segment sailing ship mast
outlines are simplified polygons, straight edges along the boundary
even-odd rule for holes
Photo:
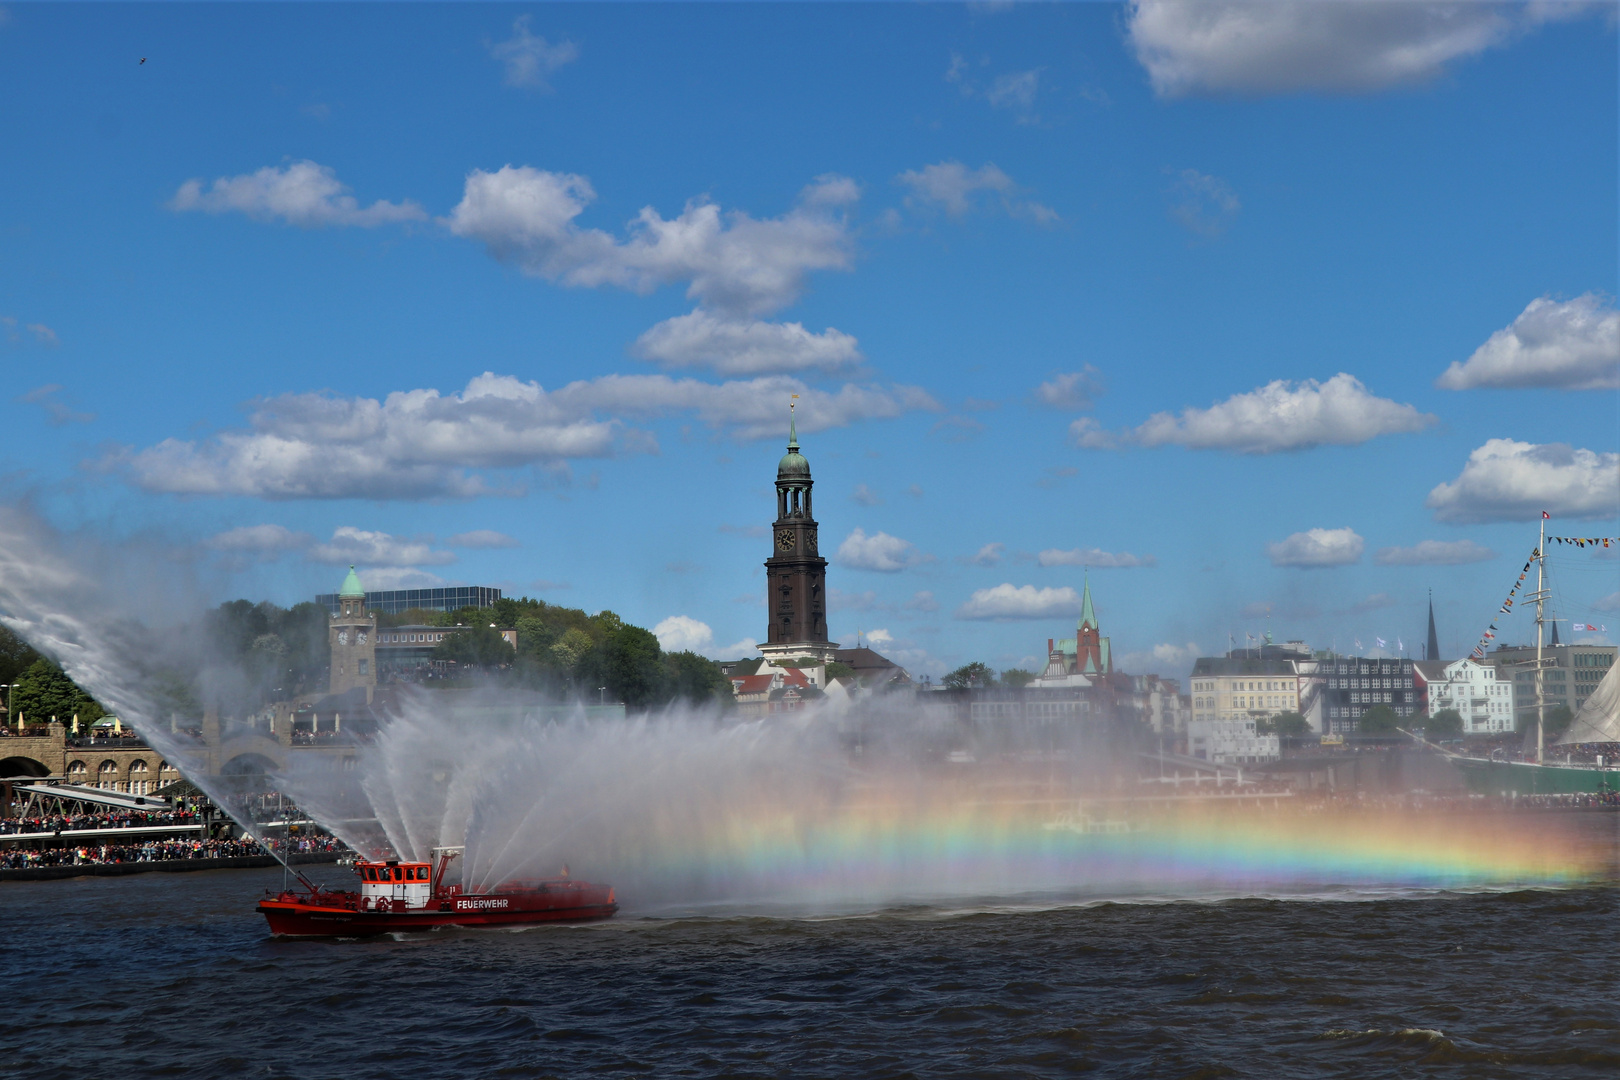
[[[1536,748],[1535,761],[1538,765],[1544,763],[1545,709],[1544,676],[1544,605],[1547,594],[1544,578],[1547,512],[1542,513],[1539,542],[1535,552],[1537,567],[1537,589],[1532,595],[1536,605],[1536,655],[1535,678],[1536,706]]]

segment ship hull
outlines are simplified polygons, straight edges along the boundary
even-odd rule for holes
[[[1620,768],[1491,761],[1483,759],[1458,758],[1453,759],[1470,791],[1491,795],[1598,794],[1620,791]]]
[[[609,888],[579,884],[568,888],[481,895],[457,895],[435,899],[425,907],[366,910],[353,901],[355,894],[322,894],[312,897],[288,893],[261,901],[257,909],[265,916],[272,933],[279,936],[324,937],[348,937],[430,930],[445,927],[509,926],[548,923],[578,923],[611,918],[619,908]]]

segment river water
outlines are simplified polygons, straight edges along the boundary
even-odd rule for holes
[[[1612,884],[1470,892],[1341,890],[1309,897],[1104,901],[1048,906],[1033,900],[887,909],[838,917],[733,911],[694,917],[627,910],[612,922],[581,927],[446,931],[403,940],[325,941],[273,940],[251,905],[264,889],[281,887],[281,871],[243,870],[0,884],[0,1075],[35,1078],[258,1077],[319,1078],[658,1076],[747,1077],[1464,1077],[1620,1075],[1620,893]],[[1592,819],[1598,834],[1613,833],[1616,814]],[[337,882],[347,872],[326,866],[317,875]]]

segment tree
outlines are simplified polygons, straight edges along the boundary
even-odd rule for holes
[[[1543,726],[1544,738],[1551,739],[1561,735],[1566,730],[1573,719],[1573,712],[1567,704],[1560,704],[1547,709]]]
[[[987,688],[996,686],[995,672],[989,666],[981,662],[973,662],[947,673],[942,679],[942,684],[951,689],[961,689],[971,687]]]
[[[619,623],[577,667],[592,678],[591,686],[579,687],[587,696],[598,687],[604,687],[612,699],[633,707],[644,707],[668,700],[667,683],[661,648],[655,636],[648,630],[621,622],[613,615],[612,622]]]
[[[1389,706],[1380,704],[1369,708],[1361,717],[1357,730],[1363,734],[1386,734],[1395,732],[1403,721]]]
[[[672,699],[698,704],[711,702],[728,703],[734,700],[733,688],[729,679],[716,663],[690,650],[664,655],[666,684]]]
[[[516,657],[512,646],[496,629],[486,626],[471,626],[446,635],[435,647],[432,655],[434,661],[452,662],[458,666],[484,669],[511,665]]]
[[[20,675],[42,657],[23,639],[4,626],[0,626],[0,683],[9,684],[15,683]]]
[[[1000,679],[1001,685],[1011,688],[1022,688],[1038,677],[1034,672],[1018,668],[1009,668],[1001,673]]]
[[[854,682],[856,678],[856,671],[851,665],[838,661],[829,661],[825,666],[824,679],[828,684],[837,679],[845,679]]]
[[[1274,734],[1284,737],[1301,737],[1309,734],[1311,730],[1308,720],[1299,712],[1281,712],[1273,716],[1259,720],[1256,731],[1260,734]]]
[[[19,714],[33,724],[45,723],[53,716],[65,724],[76,714],[82,722],[93,722],[105,715],[105,709],[70,679],[54,663],[42,658],[29,667],[16,681],[12,694],[12,708]]]
[[[1425,726],[1426,734],[1434,738],[1448,738],[1460,736],[1463,731],[1463,721],[1460,712],[1453,708],[1446,708],[1439,711],[1427,719]]]

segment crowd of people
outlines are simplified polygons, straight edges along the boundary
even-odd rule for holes
[[[38,850],[16,849],[0,850],[0,869],[30,869],[44,867],[128,863],[147,863],[178,860],[215,859],[263,855],[272,850],[284,854],[332,853],[344,850],[342,843],[333,837],[312,836],[288,840],[272,839],[257,841],[241,839],[153,840],[138,844],[113,844],[55,847]]]
[[[70,815],[59,814],[27,817],[0,817],[0,836],[26,833],[51,833],[95,829],[190,825],[201,823],[201,816],[190,808],[168,811],[123,811]]]

